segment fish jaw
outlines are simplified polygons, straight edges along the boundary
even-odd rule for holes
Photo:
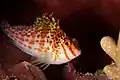
[[[77,49],[73,48],[75,53],[75,56],[72,52],[71,54],[71,50],[69,49],[68,48],[64,43],[60,49],[60,53],[53,54],[52,61],[51,60],[52,63],[50,64],[54,64],[58,65],[63,64],[69,62],[80,55],[81,53],[81,51]],[[55,58],[56,58],[56,59],[55,60]]]

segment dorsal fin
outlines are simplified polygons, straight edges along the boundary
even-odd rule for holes
[[[43,27],[50,28],[60,28],[59,25],[59,20],[56,21],[54,17],[53,16],[52,17],[53,13],[49,14],[45,13],[47,14],[43,14],[41,17],[37,17],[36,20],[33,25],[36,27],[41,28],[39,27],[45,28]]]

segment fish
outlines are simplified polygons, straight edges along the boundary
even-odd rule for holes
[[[13,44],[21,50],[27,54],[32,56],[36,58],[37,59],[31,62],[32,63],[33,63],[37,65],[43,63],[44,68],[47,68],[50,64],[57,65],[63,64],[69,62],[80,55],[81,53],[81,49],[80,49],[78,41],[74,38],[71,38],[68,36],[66,34],[60,27],[59,20],[56,20],[53,16],[52,14],[44,14],[39,17],[37,17],[35,21],[30,26],[24,25],[10,25],[7,21],[3,20],[0,25],[2,29],[5,33],[11,40],[12,44]]]

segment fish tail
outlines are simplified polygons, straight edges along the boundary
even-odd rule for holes
[[[0,22],[0,27],[3,31],[5,28],[9,28],[10,25],[9,24],[6,20],[4,20]]]

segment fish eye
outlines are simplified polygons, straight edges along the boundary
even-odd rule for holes
[[[66,45],[68,45],[68,42],[65,42]]]
[[[70,46],[70,40],[66,39],[65,44],[65,45]]]
[[[64,43],[67,44],[65,45],[70,46],[70,42],[69,41]]]

